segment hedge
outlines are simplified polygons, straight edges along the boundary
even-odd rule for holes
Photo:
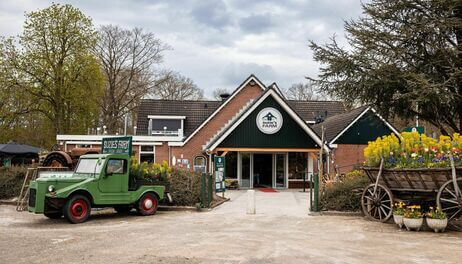
[[[348,173],[342,181],[329,184],[324,187],[321,196],[320,203],[322,210],[349,211],[359,211],[361,207],[360,198],[360,190],[361,190],[370,183],[367,177],[363,171],[355,170]]]
[[[27,167],[23,166],[13,166],[11,167],[0,167],[0,199],[8,199],[19,196],[24,179],[27,172]]]
[[[168,184],[168,189],[173,200],[173,205],[184,206],[194,206],[200,202],[200,194],[201,174],[184,169],[178,168],[172,168],[171,172],[167,178]]]

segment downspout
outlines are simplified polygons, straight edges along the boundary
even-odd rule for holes
[[[208,168],[209,167],[208,169],[210,174],[214,173],[213,172],[212,169],[213,171],[212,166],[212,153],[211,151],[207,149],[205,152],[209,157],[209,164]]]
[[[168,148],[168,162],[170,168],[171,165],[171,147],[167,142]]]

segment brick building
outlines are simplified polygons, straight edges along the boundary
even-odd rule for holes
[[[392,126],[382,119],[370,108],[361,108],[346,112],[343,103],[338,101],[295,101],[285,99],[275,82],[267,87],[252,74],[228,96],[224,97],[222,101],[175,101],[148,99],[142,101],[138,113],[136,134],[133,138],[134,155],[141,161],[154,162],[166,161],[173,166],[179,166],[198,171],[209,172],[213,171],[213,156],[225,156],[227,177],[237,179],[241,188],[251,188],[261,186],[280,188],[300,187],[304,176],[311,174],[317,170],[317,157],[321,144],[319,122],[325,119],[327,143],[324,147],[324,152],[329,154],[330,160],[334,164],[348,164],[362,161],[362,150],[365,140],[371,140],[378,136],[394,132]],[[99,147],[102,135],[57,135],[57,139],[65,152],[77,147]]]

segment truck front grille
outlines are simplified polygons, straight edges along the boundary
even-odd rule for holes
[[[35,207],[36,201],[36,189],[32,189],[32,187],[29,191],[29,201],[28,203],[29,207]]]

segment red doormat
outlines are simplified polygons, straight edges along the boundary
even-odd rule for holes
[[[266,192],[278,192],[278,191],[272,188],[258,188],[259,191]]]

